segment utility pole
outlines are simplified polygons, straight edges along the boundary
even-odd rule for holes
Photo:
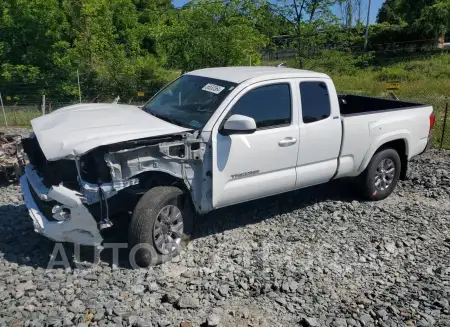
[[[8,127],[8,124],[5,111],[4,107],[1,92],[0,94],[0,100],[3,112],[5,123],[6,127]]]
[[[45,115],[46,99],[46,97],[45,93],[42,97],[42,115]]]
[[[367,50],[369,34],[370,16],[371,10],[371,6],[372,0],[369,0],[368,8],[367,19],[366,25],[365,38],[364,50]]]
[[[78,86],[79,96],[79,100],[80,104],[82,102],[81,97],[81,93],[80,80],[79,75],[79,71],[77,68],[77,74]]]
[[[346,26],[347,28],[351,28],[353,23],[353,0],[347,0],[346,18]]]

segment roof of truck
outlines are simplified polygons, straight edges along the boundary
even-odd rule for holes
[[[243,67],[224,67],[208,68],[192,71],[187,74],[229,81],[236,83],[241,83],[250,79],[260,77],[281,78],[301,77],[306,78],[310,77],[329,78],[326,74],[305,70],[282,67],[256,66],[245,66]]]

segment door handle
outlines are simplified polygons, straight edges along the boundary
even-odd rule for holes
[[[296,144],[297,141],[298,140],[292,137],[288,137],[278,142],[279,146],[282,147],[286,147],[291,146],[295,144]]]

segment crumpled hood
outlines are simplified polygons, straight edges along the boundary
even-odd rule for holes
[[[99,104],[81,104],[73,105],[59,109],[49,114],[31,120],[31,124],[44,154],[49,161],[70,157],[79,156],[99,146],[143,138],[166,135],[189,131],[188,129],[177,126],[157,118],[143,111],[136,106],[115,104]]]

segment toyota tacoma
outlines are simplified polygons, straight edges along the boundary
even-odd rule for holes
[[[430,146],[430,136],[435,120],[432,106],[394,100],[352,95],[338,95],[331,77],[321,73],[281,67],[223,67],[197,70],[184,74],[166,86],[141,107],[129,105],[100,103],[70,105],[32,120],[33,133],[21,142],[29,162],[20,181],[24,199],[36,231],[57,242],[69,242],[86,245],[102,245],[102,233],[120,219],[128,219],[128,247],[144,244],[136,253],[136,260],[142,267],[165,262],[180,252],[184,235],[189,235],[196,215],[207,213],[215,209],[327,182],[338,178],[355,177],[366,199],[374,201],[383,200],[393,192],[399,179],[405,179],[409,160],[425,151]]]

